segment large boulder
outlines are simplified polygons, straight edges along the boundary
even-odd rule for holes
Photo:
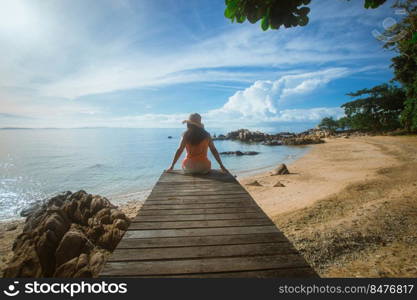
[[[324,139],[323,141],[320,137],[313,135],[307,135],[301,134],[295,137],[284,138],[282,141],[282,144],[285,145],[302,145],[317,144],[324,143]]]
[[[20,216],[23,217],[27,217],[34,213],[36,211],[41,208],[42,203],[40,202],[36,202],[25,208],[20,212]]]
[[[100,270],[108,254],[115,248],[130,224],[130,220],[104,197],[89,194],[84,191],[79,191],[75,193],[66,192],[37,204],[25,213],[27,217],[22,232],[16,239],[13,245],[13,256],[4,272],[4,277],[89,277],[96,276]]]
[[[323,143],[325,141],[321,138],[326,138],[332,135],[333,133],[329,131],[312,129],[306,131],[298,134],[287,132],[282,132],[275,134],[271,134],[263,133],[259,131],[251,131],[247,129],[241,129],[227,133],[227,135],[220,135],[217,137],[213,137],[214,140],[236,140],[244,142],[253,143],[261,143],[265,145],[271,146],[286,145],[303,145]]]
[[[81,253],[88,253],[95,247],[92,243],[77,226],[72,226],[70,230],[66,232],[56,249],[55,253],[56,265],[61,265],[66,262],[72,259],[72,258],[80,256]]]
[[[91,272],[88,267],[89,263],[89,258],[87,254],[83,253],[78,256],[76,256],[62,264],[57,268],[54,274],[54,277],[62,277],[66,278],[71,277],[92,277],[93,274]]]
[[[290,173],[286,165],[285,164],[281,164],[277,166],[271,173],[272,176],[279,175],[283,175],[290,174]]]
[[[240,130],[230,132],[223,138],[221,139],[238,140],[245,142],[261,142],[268,138],[268,134],[263,133],[258,131],[253,132],[247,129],[238,129]]]
[[[276,146],[283,145],[283,142],[281,140],[273,139],[272,140],[268,140],[263,142],[262,144],[264,145],[271,146]]]
[[[39,258],[34,245],[29,244],[24,247],[17,252],[15,251],[13,259],[9,263],[3,274],[4,277],[12,278],[21,277],[25,278],[32,277],[43,277],[43,271],[41,267],[40,268],[40,263]]]

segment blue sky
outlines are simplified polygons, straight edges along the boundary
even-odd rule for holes
[[[383,49],[381,43],[373,36],[372,31],[383,32],[387,20],[399,20],[391,6],[392,0],[375,11],[362,8],[363,1],[327,0],[312,0],[309,26],[263,32],[257,24],[233,24],[223,17],[224,0],[63,0],[1,0],[0,7],[0,127],[73,127],[96,126],[123,127],[181,127],[181,121],[191,112],[201,113],[207,126],[227,128],[268,126],[275,127],[317,123],[323,116],[342,116],[341,104],[349,100],[346,93],[385,82],[393,77],[389,65],[393,53]]]

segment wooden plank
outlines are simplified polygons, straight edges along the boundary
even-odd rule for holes
[[[151,195],[160,194],[164,195],[165,194],[180,195],[184,194],[201,195],[216,195],[218,196],[231,194],[229,195],[240,194],[246,194],[247,192],[246,190],[240,189],[204,189],[200,188],[198,189],[174,189],[170,190],[166,189],[153,190],[150,194]]]
[[[159,180],[159,182],[171,182],[180,181],[184,182],[189,181],[204,181],[217,182],[215,181],[224,182],[231,182],[236,181],[236,178],[232,176],[211,174],[204,175],[200,176],[185,174],[184,173],[172,174],[164,173]]]
[[[160,188],[169,189],[180,189],[178,188],[185,189],[192,189],[196,187],[211,188],[215,189],[216,188],[225,188],[223,189],[237,188],[241,187],[234,182],[232,183],[221,183],[223,184],[215,183],[197,183],[193,182],[191,183],[186,183],[188,184],[182,183],[183,184],[175,183],[177,184],[157,183],[154,187],[154,189],[162,189]]]
[[[196,177],[184,175],[177,175],[170,177],[165,174],[161,176],[157,182],[157,184],[171,184],[177,182],[187,183],[194,182],[199,182],[208,183],[215,184],[213,183],[222,184],[228,184],[237,182],[236,178],[232,177],[225,177],[221,178],[219,177],[215,178],[203,177]]]
[[[184,189],[184,190],[191,189],[196,189],[194,188],[198,187],[201,189],[225,189],[223,190],[239,188],[236,184],[237,183],[218,185],[220,184],[203,184],[193,183],[191,184],[186,184],[188,185],[182,184],[172,184],[167,185],[163,184],[158,184],[154,186],[153,190],[159,190],[163,189],[170,190],[175,190]]]
[[[132,223],[137,222],[143,222],[152,221],[156,222],[163,221],[191,221],[214,220],[241,220],[259,218],[264,219],[265,215],[260,212],[250,213],[242,213],[220,214],[211,214],[189,215],[168,215],[158,216],[150,215],[152,216],[144,215],[138,216],[131,220]]]
[[[237,182],[221,182],[221,183],[213,181],[203,181],[199,182],[191,181],[187,181],[167,182],[163,182],[159,181],[153,186],[156,188],[162,187],[175,188],[182,188],[191,187],[195,185],[201,186],[204,187],[217,187],[221,186],[226,187],[232,187],[236,186]]]
[[[174,170],[170,172],[164,172],[161,177],[167,178],[172,177],[179,177],[177,176],[185,177],[194,178],[215,179],[221,179],[234,178],[233,175],[221,172],[220,170],[211,170],[209,173],[205,174],[193,174],[185,173],[184,171],[180,170]]]
[[[194,184],[186,185],[155,185],[153,190],[159,190],[163,189],[168,190],[195,190],[197,189],[202,190],[200,189],[209,190],[233,190],[237,189],[241,190],[245,189],[241,186],[234,183],[229,185],[221,184],[222,185],[216,184],[206,185],[202,184],[198,184],[192,183]]]
[[[156,196],[149,196],[146,201],[155,201],[176,200],[221,200],[219,201],[230,199],[239,199],[251,201],[254,201],[252,197],[249,196],[251,195],[245,194],[232,194],[226,195],[228,194],[224,195],[201,195],[197,197],[181,196],[164,196],[160,197]]]
[[[253,207],[231,208],[218,208],[198,209],[194,209],[172,210],[145,210],[141,209],[138,214],[138,216],[145,215],[176,215],[174,214],[182,215],[191,214],[189,215],[198,214],[215,214],[228,213],[226,214],[233,213],[244,213],[248,212],[252,213],[260,211],[260,207],[254,206]]]
[[[231,208],[248,207],[252,207],[257,205],[254,203],[247,202],[243,203],[221,203],[191,204],[161,204],[163,205],[158,204],[154,205],[155,204],[149,204],[145,202],[141,209],[144,210],[171,210],[194,209],[217,208]]]
[[[237,182],[236,180],[224,181],[201,180],[187,180],[177,179],[179,180],[172,179],[168,180],[168,181],[164,179],[159,179],[158,184],[164,185],[168,185],[170,186],[175,185],[179,187],[183,185],[187,186],[188,185],[193,185],[195,184],[203,186],[208,185],[216,185],[216,186],[225,184],[228,185],[236,184]]]
[[[108,260],[109,262],[155,260],[169,260],[174,259],[197,258],[222,257],[253,256],[285,254],[297,254],[296,250],[288,243],[263,243],[261,244],[251,244],[229,245],[228,247],[224,247],[224,245],[206,246],[177,247],[165,248],[139,249],[116,249]]]
[[[208,191],[206,192],[201,190],[198,192],[189,191],[185,192],[181,191],[171,192],[152,192],[151,195],[152,197],[155,196],[163,197],[168,196],[174,196],[172,197],[179,196],[185,196],[196,197],[204,195],[217,195],[220,197],[224,195],[237,194],[242,195],[246,195],[247,193],[248,192],[234,191],[214,192]]]
[[[216,180],[211,179],[207,178],[202,178],[183,176],[178,176],[176,177],[162,177],[157,181],[160,183],[173,183],[171,184],[180,183],[194,183],[198,184],[203,183],[211,183],[216,182],[220,184],[221,183],[231,183],[236,182],[236,178],[227,178]]]
[[[163,205],[184,204],[208,204],[213,203],[211,204],[222,203],[233,203],[242,204],[251,203],[253,202],[247,199],[236,198],[228,199],[208,199],[193,198],[189,199],[179,199],[155,200],[147,199],[146,204],[159,205]]]
[[[200,195],[200,193],[189,193],[185,194],[173,193],[159,193],[151,194],[149,195],[149,199],[161,199],[168,198],[166,199],[173,198],[181,198],[186,199],[191,197],[196,198],[210,198],[208,197],[215,198],[220,198],[244,197],[248,197],[247,191],[246,193],[227,193],[223,194],[219,193],[213,193]]]
[[[297,267],[295,268],[269,269],[267,270],[245,271],[229,272],[206,273],[192,274],[168,275],[158,275],[136,276],[134,277],[151,278],[319,278],[316,272],[310,267]]]
[[[305,260],[300,255],[288,254],[283,255],[260,256],[248,257],[207,258],[201,259],[191,259],[152,261],[145,261],[139,262],[135,261],[121,262],[108,262],[104,267],[102,271],[102,275],[117,276],[162,275],[175,274],[200,273],[225,272],[234,271],[247,271],[296,267],[307,267]]]
[[[273,232],[279,232],[275,226],[249,226],[245,227],[243,226],[241,227],[235,227],[213,228],[203,228],[181,229],[172,229],[150,230],[128,230],[125,234],[125,238],[148,238],[157,237],[161,238],[168,237],[195,236],[220,235],[245,234],[268,233]]]
[[[224,246],[238,244],[260,243],[275,242],[288,242],[288,239],[280,232],[275,232],[271,233],[246,234],[236,235],[212,236],[186,237],[149,238],[123,238],[116,249],[129,248],[149,248],[189,246],[222,245]]]
[[[178,188],[170,188],[162,187],[153,189],[152,192],[181,192],[192,192],[196,191],[203,192],[207,191],[214,192],[218,192],[222,191],[227,192],[232,192],[241,191],[246,192],[246,190],[242,187],[238,186],[228,187],[221,187],[223,186],[217,187],[207,187],[203,188],[196,184],[196,185],[188,187]]]
[[[130,225],[129,230],[157,229],[169,229],[192,228],[204,228],[225,227],[248,226],[269,225],[273,225],[272,221],[268,219],[264,218],[260,219],[232,220],[223,220],[189,221],[181,221],[159,222],[135,222]]]

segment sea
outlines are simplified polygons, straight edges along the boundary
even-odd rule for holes
[[[117,205],[133,200],[144,201],[164,169],[168,168],[179,143],[184,129],[179,128],[165,129],[111,128],[82,128],[78,129],[0,129],[0,221],[18,218],[21,210],[40,200],[46,199],[61,192],[84,190],[89,193],[105,196]],[[224,140],[214,142],[219,151],[256,151],[261,153],[254,156],[222,156],[222,160],[231,173],[241,177],[261,172],[280,163],[289,163],[302,156],[309,150],[309,146],[269,146]],[[212,134],[228,133],[226,129],[207,130]],[[213,168],[219,167],[210,153]],[[181,168],[182,157],[175,167]]]

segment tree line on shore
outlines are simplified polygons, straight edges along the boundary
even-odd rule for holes
[[[323,129],[335,130],[339,129],[344,130],[348,129],[355,130],[379,132],[393,130],[400,128],[404,128],[408,131],[416,130],[416,127],[410,126],[406,126],[408,121],[408,116],[405,115],[407,98],[405,89],[392,84],[384,84],[368,89],[364,89],[347,95],[354,97],[360,98],[341,105],[345,112],[345,116],[338,119],[331,117],[326,117],[321,120],[319,127]]]

